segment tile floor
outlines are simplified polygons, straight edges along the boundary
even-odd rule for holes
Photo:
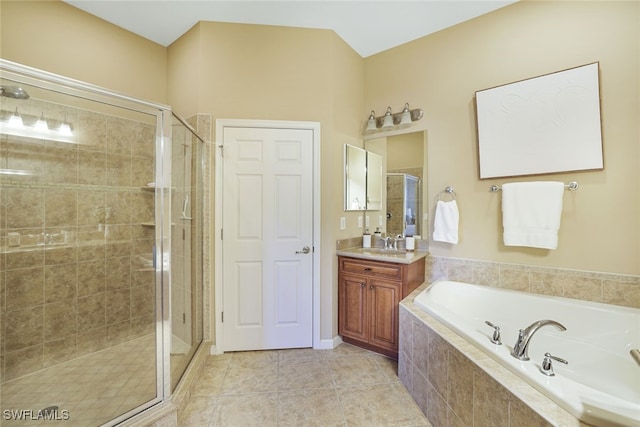
[[[203,369],[203,373],[193,386],[191,398],[184,410],[179,415],[179,427],[289,426],[301,427],[306,426],[328,427],[333,426],[404,426],[408,427],[431,426],[397,377],[397,362],[345,343],[332,350],[301,349],[228,353],[208,358]]]
[[[156,396],[156,383],[154,335],[150,334],[37,372],[20,378],[3,383],[0,387],[0,425],[8,427],[43,426],[96,427],[134,408]],[[56,405],[59,411],[52,415],[54,419],[38,420],[38,411]],[[34,411],[15,414],[23,420],[13,419],[6,411]],[[63,411],[67,411],[69,419],[61,419],[67,416]]]

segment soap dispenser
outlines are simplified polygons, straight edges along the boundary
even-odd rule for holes
[[[366,230],[365,228],[365,232],[363,235],[363,244],[362,242],[363,248],[371,248],[371,235],[369,232],[368,227]]]

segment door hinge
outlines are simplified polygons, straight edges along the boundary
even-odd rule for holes
[[[221,321],[223,324],[224,320],[224,312],[221,312]]]
[[[183,314],[182,319],[184,325],[186,322],[186,315],[183,311]]]
[[[220,232],[221,234],[221,240],[223,240],[223,230],[222,228]]]
[[[220,153],[221,157],[224,157],[224,149],[223,151],[224,146],[223,145],[219,145],[218,148],[220,149]]]

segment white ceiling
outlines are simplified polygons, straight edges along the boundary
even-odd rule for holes
[[[341,38],[363,57],[369,56],[484,14],[513,3],[518,0],[413,0],[409,1],[395,0],[326,0],[322,1],[306,0],[273,1],[219,0],[63,0],[71,5],[164,46],[168,46],[199,21],[210,21],[259,24],[334,30]]]

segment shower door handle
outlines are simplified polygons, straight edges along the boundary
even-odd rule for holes
[[[294,253],[299,254],[307,254],[311,251],[310,247],[306,246],[300,251],[297,251]]]

